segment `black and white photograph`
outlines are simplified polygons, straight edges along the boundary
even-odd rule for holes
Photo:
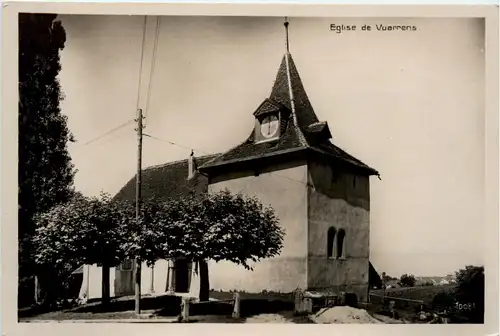
[[[498,243],[493,249],[488,245],[495,233],[485,209],[488,201],[487,132],[487,20],[483,17],[302,16],[284,11],[268,16],[222,15],[126,15],[45,13],[23,12],[17,16],[18,31],[17,192],[17,275],[11,274],[17,289],[17,323],[137,323],[412,324],[484,324],[488,309],[485,288],[497,282],[498,268],[487,261],[498,254]],[[497,288],[489,295],[497,306]]]

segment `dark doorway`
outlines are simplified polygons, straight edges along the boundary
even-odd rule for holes
[[[174,262],[174,285],[175,283],[174,290],[175,292],[184,293],[189,293],[189,269],[190,263],[185,259],[179,259]]]

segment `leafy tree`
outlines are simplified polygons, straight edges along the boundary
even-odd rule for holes
[[[435,295],[432,302],[434,307],[441,310],[445,310],[451,314],[452,321],[456,323],[484,323],[484,299],[484,267],[476,266],[468,266],[456,272],[457,285],[453,290],[447,291],[443,291]]]
[[[191,231],[186,237],[191,242],[190,246],[194,248],[190,256],[199,265],[200,279],[200,291],[199,300],[204,301],[208,300],[209,292],[209,283],[208,268],[206,260],[211,259],[217,262],[223,260],[232,262],[242,266],[247,269],[252,270],[250,262],[257,262],[262,259],[278,255],[281,251],[284,233],[272,208],[263,206],[258,198],[231,194],[227,189],[221,192],[209,194],[200,202],[191,207],[192,213],[192,225],[188,226]],[[202,235],[196,228],[202,226]]]
[[[462,311],[468,318],[470,322],[477,323],[483,323],[484,319],[485,291],[484,266],[466,266],[464,269],[460,269],[456,274],[457,286],[454,293],[456,301],[463,307]]]
[[[113,201],[107,194],[102,194],[101,197],[88,198],[80,196],[76,196],[67,203],[58,205],[37,217],[38,226],[34,240],[36,247],[36,262],[40,265],[53,265],[59,268],[66,264],[71,264],[77,266],[84,264],[96,264],[102,267],[102,299],[104,304],[109,303],[110,293],[110,268],[119,264],[125,257],[123,246],[128,238],[124,232],[124,228],[129,226],[134,221],[132,207],[129,203]]]
[[[235,195],[226,190],[216,193],[211,193],[200,198],[186,198],[175,201],[163,202],[148,201],[143,208],[145,215],[143,224],[137,230],[143,232],[136,235],[139,240],[129,244],[137,249],[129,249],[129,257],[138,257],[150,265],[158,259],[165,259],[186,258],[198,264],[198,268],[200,276],[200,287],[199,300],[204,301],[208,300],[209,290],[209,277],[207,260],[221,261],[226,260],[241,265],[247,269],[252,269],[250,262],[257,262],[261,259],[276,256],[281,251],[284,232],[279,225],[273,209],[262,205],[258,199],[241,195]]]
[[[416,281],[415,277],[411,274],[404,274],[400,277],[399,284],[403,287],[412,287],[414,286]]]
[[[211,259],[216,261],[227,260],[252,270],[250,262],[257,262],[261,259],[278,255],[281,251],[284,232],[279,226],[277,219],[272,208],[265,207],[255,198],[231,194],[228,190],[198,198],[186,198],[175,201],[167,201],[147,200],[141,204],[141,214],[138,222],[135,218],[134,208],[130,203],[114,201],[107,195],[96,198],[75,197],[68,203],[59,205],[39,216],[37,222],[39,226],[35,240],[37,248],[37,262],[42,265],[50,264],[59,265],[70,262],[76,265],[87,264],[103,265],[103,286],[102,290],[103,302],[109,301],[109,267],[116,266],[126,258],[135,259],[139,265],[144,261],[150,266],[159,259],[187,258],[198,264],[200,275],[200,300],[208,300],[209,288],[208,267],[207,260]]]
[[[57,77],[61,68],[59,53],[64,47],[66,37],[64,29],[54,14],[23,14],[19,15],[19,107],[18,141],[19,151],[18,174],[18,205],[19,269],[19,279],[32,275],[36,269],[32,259],[33,253],[31,239],[35,230],[34,215],[46,211],[55,205],[68,200],[73,192],[73,178],[75,173],[67,147],[68,141],[74,141],[67,127],[67,118],[61,114],[59,105],[62,95]],[[40,279],[43,287],[54,282],[50,269],[38,270],[38,272],[48,275]]]

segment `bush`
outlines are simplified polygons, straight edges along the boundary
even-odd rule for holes
[[[433,298],[432,302],[432,306],[434,309],[441,310],[449,310],[454,308],[456,302],[454,293],[441,292],[437,294]]]
[[[455,295],[461,314],[468,318],[470,323],[484,323],[484,300],[485,292],[484,267],[472,266],[468,266],[464,269],[460,269],[456,274],[457,282],[457,287],[455,291]]]
[[[413,287],[415,284],[416,280],[414,276],[410,274],[403,274],[400,279],[398,283],[400,286],[405,287]]]
[[[72,272],[77,266],[65,263],[64,267],[55,267],[51,269],[47,269],[39,274],[40,292],[40,301],[44,306],[57,307],[64,305],[69,301],[77,300],[79,291],[83,278],[82,274],[72,274]]]
[[[450,315],[452,322],[459,323],[484,323],[484,267],[469,266],[456,272],[457,283],[457,287],[450,292],[442,292],[435,295],[432,301],[432,306],[434,310],[442,311],[446,310]]]

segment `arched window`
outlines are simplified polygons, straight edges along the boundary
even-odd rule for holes
[[[334,227],[330,227],[328,230],[327,235],[327,255],[329,258],[333,257],[334,242],[335,236],[336,231]]]
[[[339,258],[345,257],[344,256],[344,247],[345,231],[342,229],[340,229],[337,236],[336,257]]]

